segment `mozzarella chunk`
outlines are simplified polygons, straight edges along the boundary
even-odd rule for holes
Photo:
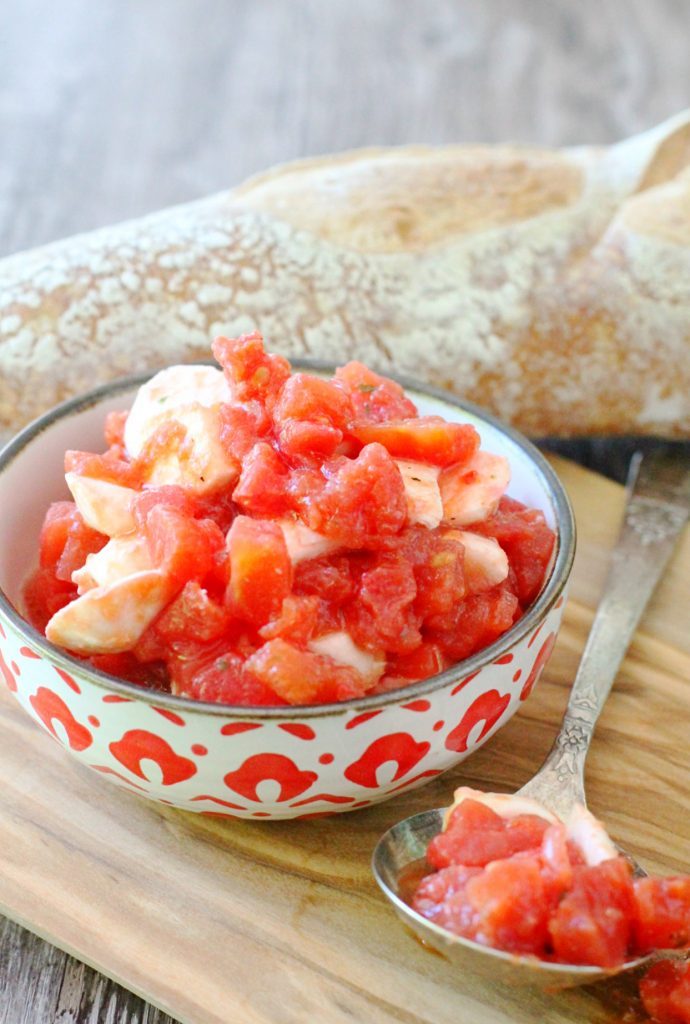
[[[507,579],[509,567],[507,555],[494,538],[487,538],[468,531],[448,530],[443,536],[461,542],[465,550],[464,565],[468,586],[472,593],[478,593],[489,589]]]
[[[106,586],[96,586],[55,613],[46,627],[46,636],[49,641],[67,649],[82,654],[117,653],[129,650],[136,644],[149,625],[160,613],[173,596],[174,587],[168,577],[158,570],[151,570],[133,574]]]
[[[454,526],[463,526],[486,520],[496,511],[500,499],[505,492],[510,482],[510,468],[507,458],[479,450],[468,463],[459,470],[441,475],[439,482],[443,506],[443,521]]]
[[[125,537],[112,539],[99,551],[88,556],[84,566],[72,573],[72,579],[81,594],[95,587],[107,586],[128,576],[154,568],[146,539],[136,534]]]
[[[298,519],[286,519],[276,521],[283,533],[289,557],[294,564],[309,559],[314,559],[333,552],[342,546],[338,543],[312,530]]]
[[[343,630],[323,635],[310,641],[307,645],[309,649],[318,654],[328,656],[335,662],[355,668],[366,679],[374,683],[381,677],[385,668],[385,658],[363,649],[356,645],[348,632]]]
[[[219,406],[209,408],[199,404],[175,409],[174,421],[184,426],[186,435],[182,443],[172,445],[153,462],[148,470],[146,482],[154,486],[173,485],[183,486],[197,494],[204,494],[228,486],[239,478],[239,465],[227,454],[220,441]]]
[[[67,472],[65,479],[79,511],[87,525],[110,537],[116,537],[132,532],[135,528],[135,522],[130,509],[131,503],[137,492],[133,489],[95,478],[82,476],[72,472]]]
[[[233,400],[230,386],[222,371],[212,366],[196,365],[176,365],[161,371],[140,387],[125,424],[124,435],[125,446],[130,457],[135,458],[141,453],[147,441],[162,422],[178,418],[177,411],[192,404],[210,408]]]
[[[446,828],[452,811],[465,800],[470,799],[482,803],[504,819],[511,819],[520,815],[536,815],[555,825],[559,819],[536,800],[518,795],[512,794],[489,793],[462,786],[455,790],[453,803],[444,816],[444,829]]]
[[[414,461],[396,459],[396,463],[403,479],[408,509],[409,524],[419,523],[431,529],[437,528],[443,517],[443,506],[438,481],[440,467]]]
[[[568,838],[572,840],[582,853],[587,864],[593,866],[618,856],[618,851],[608,835],[603,825],[582,804],[576,804],[571,813],[566,823],[566,830]]]

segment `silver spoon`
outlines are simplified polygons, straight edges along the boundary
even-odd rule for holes
[[[642,614],[669,559],[679,535],[690,514],[690,456],[664,453],[663,449],[643,459],[638,455],[633,458],[627,486],[627,502],[620,536],[612,555],[608,577],[575,679],[561,727],[548,756],[536,775],[515,794],[532,798],[565,821],[576,803],[585,804],[584,767],[594,728]],[[458,936],[422,917],[403,899],[406,874],[424,858],[429,841],[442,830],[445,808],[424,811],[399,822],[385,833],[374,851],[372,865],[375,879],[406,925],[420,938],[466,972],[489,974],[493,981],[555,989],[587,984],[640,966],[651,957],[636,958],[613,970],[547,962],[528,956],[506,953]],[[647,874],[631,856],[623,851],[638,877]]]

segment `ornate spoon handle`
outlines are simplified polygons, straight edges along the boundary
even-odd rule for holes
[[[628,496],[621,532],[613,553],[606,583],[572,688],[566,711],[556,740],[541,769],[520,792],[538,799],[562,817],[566,818],[574,802],[584,802],[584,764],[596,723],[643,612],[669,559],[678,537],[690,514],[690,458],[676,453],[669,455],[662,450],[642,459],[638,454],[632,461],[627,488]]]

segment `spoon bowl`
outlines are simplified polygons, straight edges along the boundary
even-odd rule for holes
[[[429,873],[432,869],[428,867],[422,872],[427,847],[431,839],[442,830],[445,807],[416,813],[394,825],[380,839],[373,853],[372,868],[375,879],[403,923],[424,945],[432,948],[463,972],[483,975],[493,982],[513,986],[528,986],[550,991],[592,984],[625,970],[632,970],[645,965],[651,958],[647,956],[627,961],[622,966],[608,970],[599,967],[570,965],[545,961],[533,956],[522,956],[489,947],[457,935],[435,924],[414,910],[407,900],[411,895],[411,879],[418,880],[421,873]]]
[[[642,460],[636,455],[631,465],[623,524],[611,561],[608,577],[573,685],[561,726],[543,766],[514,796],[529,797],[565,823],[578,805],[586,807],[584,780],[585,761],[597,721],[637,625],[690,514],[690,456],[676,455],[660,450]],[[558,963],[531,956],[508,953],[459,936],[419,915],[409,904],[413,882],[421,878],[428,842],[443,829],[444,809],[436,809],[413,815],[390,828],[378,843],[373,856],[373,874],[399,916],[421,940],[464,970],[488,976],[492,981],[554,990],[588,984],[644,965],[654,958],[654,954],[628,960],[614,968]],[[647,874],[630,855],[617,848],[630,862],[635,877]]]

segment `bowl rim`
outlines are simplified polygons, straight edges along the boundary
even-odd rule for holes
[[[487,423],[519,447],[535,466],[554,506],[556,525],[556,551],[550,574],[537,599],[514,625],[489,646],[436,675],[384,693],[328,703],[307,705],[251,706],[202,701],[151,689],[107,674],[81,661],[50,642],[23,618],[0,586],[0,621],[3,615],[21,636],[47,660],[70,674],[78,674],[100,687],[155,706],[223,717],[240,717],[246,720],[275,720],[343,715],[352,711],[371,711],[417,699],[475,673],[507,652],[542,622],[563,593],[573,564],[576,542],[575,518],[568,495],[555,472],[535,445],[517,430],[483,408],[444,389],[425,384],[405,375],[387,373],[389,377],[408,389],[444,402]],[[142,385],[158,371],[152,370],[111,381],[59,403],[29,423],[0,450],[0,476],[32,441],[58,421],[88,409],[107,399]],[[325,359],[296,358],[290,361],[294,369],[333,373],[335,364]],[[214,360],[195,360],[194,365],[217,365]]]

